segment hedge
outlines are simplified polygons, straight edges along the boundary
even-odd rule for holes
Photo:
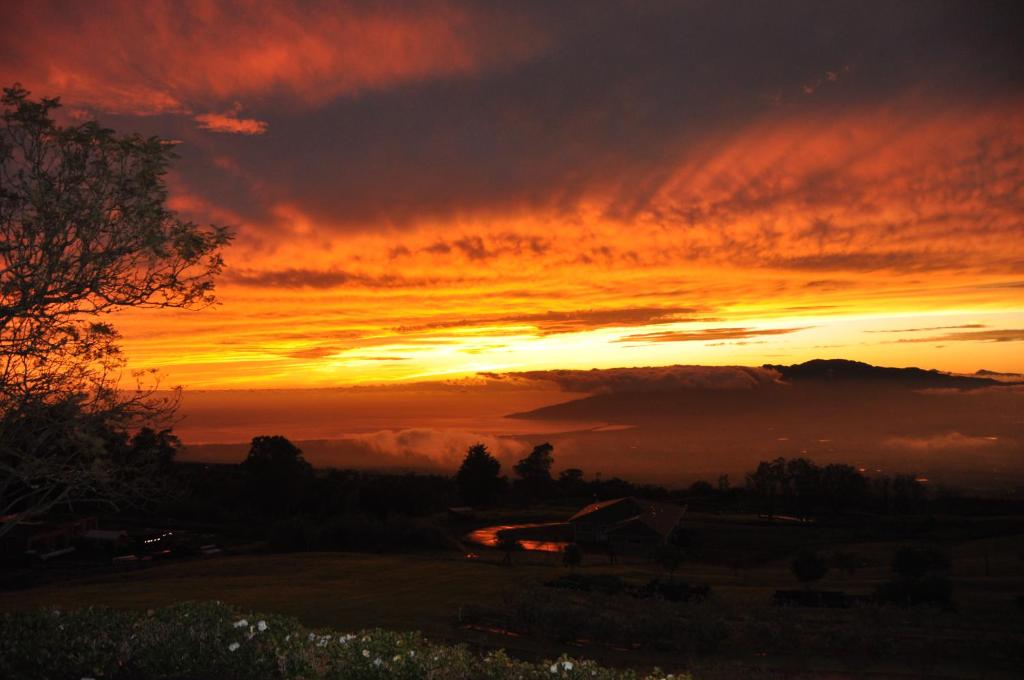
[[[48,609],[0,615],[0,677],[12,680],[155,679],[182,680],[330,679],[335,680],[524,680],[562,678],[589,678],[595,680],[649,680],[674,677],[656,672],[646,675],[604,668],[592,662],[565,657],[541,663],[518,661],[501,652],[478,655],[464,647],[433,644],[418,634],[373,630],[344,634],[332,630],[308,630],[293,618],[245,613],[219,602],[186,603],[146,612],[96,608],[67,611]]]

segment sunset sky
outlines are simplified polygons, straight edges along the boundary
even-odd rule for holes
[[[795,363],[822,356],[959,371],[1024,371],[1024,35],[1020,2],[523,2],[492,3],[36,2],[0,3],[0,83],[19,82],[37,96],[61,96],[65,122],[95,117],[112,128],[174,139],[180,156],[169,179],[170,205],[184,217],[236,228],[218,288],[221,305],[200,311],[123,313],[116,320],[133,366],[159,368],[171,382],[195,388],[312,386],[436,379],[490,372],[647,365]]]

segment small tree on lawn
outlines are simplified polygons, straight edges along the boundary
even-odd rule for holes
[[[794,576],[809,589],[811,584],[823,578],[828,570],[828,564],[817,553],[808,551],[800,554],[791,562],[791,570]]]
[[[583,562],[584,554],[580,545],[576,543],[569,543],[563,548],[562,555],[563,564],[571,569],[581,566]]]
[[[504,553],[502,561],[503,565],[512,565],[512,554],[523,550],[523,546],[518,540],[511,536],[499,532],[497,545],[496,547]]]
[[[682,565],[685,557],[682,549],[678,546],[667,543],[658,547],[655,553],[655,559],[658,563],[666,572],[669,576],[670,582],[674,582],[674,575]]]

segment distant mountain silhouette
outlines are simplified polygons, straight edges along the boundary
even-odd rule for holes
[[[767,364],[763,367],[778,371],[786,382],[822,381],[829,382],[847,382],[852,381],[882,383],[893,386],[903,386],[915,388],[952,388],[967,389],[987,387],[1006,383],[986,376],[996,374],[986,371],[980,371],[973,376],[955,375],[938,371],[934,369],[926,370],[914,367],[902,368],[881,367],[861,362],[841,359],[818,359],[788,366]]]
[[[642,391],[631,381],[616,392],[617,382],[594,380],[599,390],[589,396],[512,415],[520,419],[563,422],[601,422],[630,427],[573,432],[554,444],[558,452],[575,452],[575,467],[656,478],[676,472],[710,474],[715,470],[741,474],[759,460],[777,456],[804,456],[820,462],[846,462],[873,469],[909,471],[938,479],[940,472],[961,485],[972,475],[992,481],[994,469],[1001,475],[1024,475],[1020,445],[1024,440],[1024,391],[1010,386],[1012,376],[965,376],[912,368],[886,368],[853,361],[819,360],[796,365],[758,368],[779,378],[724,389],[711,382],[692,386],[660,380],[656,370],[642,371],[653,388]],[[1013,484],[1018,477],[999,477],[999,484]]]
[[[911,423],[921,421],[923,408],[918,391],[926,389],[949,389],[970,390],[1014,384],[986,377],[964,376],[917,368],[888,368],[847,360],[813,360],[792,366],[764,365],[780,374],[781,380],[746,389],[724,389],[680,387],[643,393],[614,391],[594,395],[507,416],[521,419],[624,422],[675,426],[684,422],[717,420],[724,426],[740,413],[747,422],[761,418],[781,423],[795,419],[831,420],[836,418],[854,423],[860,419],[891,418],[898,412]],[[930,405],[925,409],[935,415],[957,402],[946,401],[941,405]]]

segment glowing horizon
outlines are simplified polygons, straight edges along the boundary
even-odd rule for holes
[[[263,7],[201,1],[189,5],[108,2],[100,11],[51,3],[10,3],[0,10],[6,47],[0,48],[0,82],[20,82],[37,96],[61,96],[67,121],[95,117],[113,129],[175,139],[181,159],[169,179],[169,205],[186,218],[236,227],[215,308],[196,311],[131,311],[116,318],[133,368],[158,368],[167,382],[197,389],[328,386],[462,377],[479,372],[681,364],[754,365],[834,358],[962,372],[1024,372],[1024,94],[1019,75],[1020,42],[970,3],[929,8],[840,6],[819,14],[811,2],[786,17],[771,7],[747,8],[758,17],[739,23],[728,9],[686,5],[594,10],[456,2],[338,8],[269,3]]]

